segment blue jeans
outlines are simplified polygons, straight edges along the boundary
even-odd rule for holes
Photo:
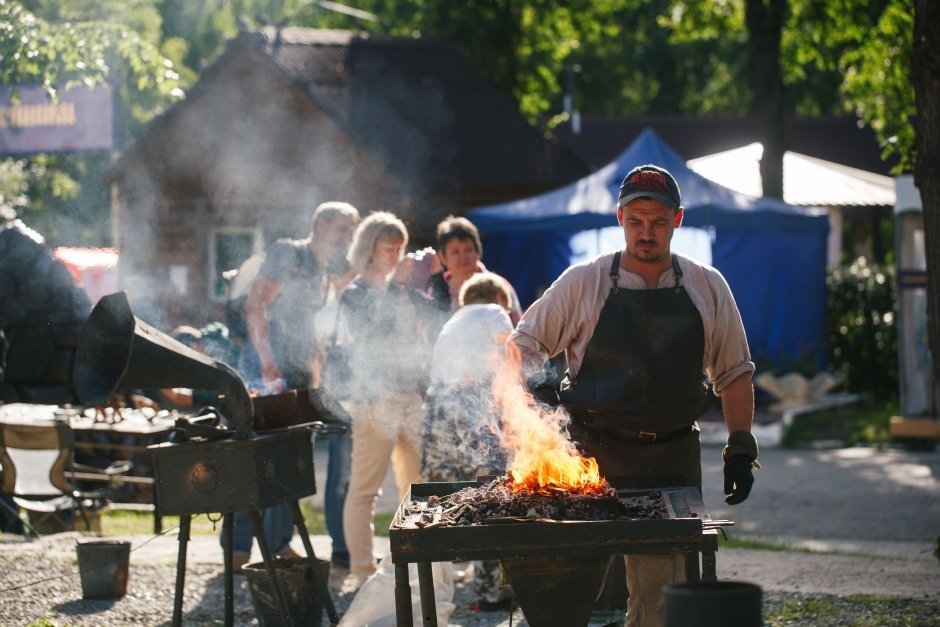
[[[324,500],[324,510],[327,530],[332,540],[332,555],[334,559],[348,560],[348,553],[343,530],[343,509],[349,485],[352,442],[351,433],[348,429],[346,433],[326,435],[327,447],[329,457],[327,468],[326,483],[323,494]]]
[[[285,503],[262,510],[262,522],[268,547],[273,556],[287,547],[293,535],[294,528],[289,506]],[[243,512],[235,512],[234,516],[233,549],[233,554],[250,554],[253,541],[253,535],[247,514]],[[224,529],[220,541],[224,548]]]

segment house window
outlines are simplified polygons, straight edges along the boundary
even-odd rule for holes
[[[241,264],[253,254],[261,251],[261,233],[259,229],[243,229],[227,228],[210,231],[210,299],[218,303],[226,299],[227,282],[223,275],[226,271],[239,268]]]

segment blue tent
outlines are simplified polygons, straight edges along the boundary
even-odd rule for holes
[[[733,290],[746,328],[753,357],[760,367],[789,367],[797,360],[812,358],[816,367],[825,367],[826,286],[825,281],[829,218],[768,198],[757,199],[734,192],[697,174],[649,128],[611,163],[592,174],[562,188],[513,202],[476,208],[466,214],[484,234],[484,260],[488,268],[506,277],[515,287],[525,305],[531,303],[570,263],[572,256],[571,237],[582,231],[616,226],[616,201],[623,176],[636,165],[651,163],[667,168],[678,181],[686,211],[682,227],[707,228],[712,235],[712,263],[724,276]]]

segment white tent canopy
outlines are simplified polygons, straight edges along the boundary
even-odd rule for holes
[[[868,206],[893,206],[895,202],[894,182],[892,178],[793,152],[787,151],[783,159],[784,201],[788,204],[811,207]],[[691,169],[711,180],[741,193],[756,197],[762,196],[762,186],[759,165],[763,150],[762,144],[758,142],[742,147],[694,159],[687,162]]]

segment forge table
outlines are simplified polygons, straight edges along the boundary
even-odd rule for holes
[[[684,556],[687,581],[716,581],[717,528],[728,521],[711,521],[697,488],[689,486],[649,488],[617,488],[618,497],[643,496],[662,499],[668,513],[667,518],[605,521],[538,521],[469,526],[448,525],[418,528],[409,523],[405,514],[406,505],[414,501],[426,501],[429,496],[442,496],[479,484],[475,482],[413,484],[391,523],[389,535],[392,561],[395,567],[396,620],[399,627],[412,626],[413,616],[408,567],[412,562],[417,565],[423,625],[437,625],[431,563],[436,562],[500,559],[506,569],[512,563],[515,570],[543,559],[564,558],[565,562],[608,560],[613,555],[661,555],[680,554]],[[506,574],[516,591],[515,575]],[[524,573],[538,580],[542,573]],[[575,573],[572,581],[583,579]]]

